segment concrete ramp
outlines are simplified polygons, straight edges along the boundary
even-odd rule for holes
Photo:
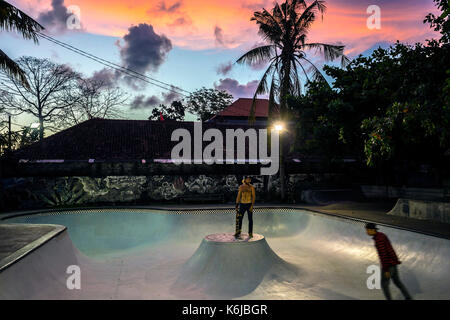
[[[228,211],[193,214],[179,214],[147,212],[113,211],[31,215],[10,219],[15,223],[64,225],[68,228],[0,273],[0,299],[256,299],[385,299],[380,289],[368,289],[368,267],[380,265],[372,239],[365,233],[364,222],[301,210],[272,208],[253,213],[254,231],[259,233],[251,240],[234,241],[229,233],[234,230],[234,215]],[[380,231],[388,236],[402,263],[399,267],[400,277],[415,299],[450,299],[450,240],[379,224]],[[74,264],[81,267],[81,290],[69,290],[66,285],[68,266]],[[402,299],[401,292],[391,283],[391,291],[394,299]],[[244,219],[243,230],[247,230],[248,219]],[[206,235],[222,234],[222,242],[219,237]]]
[[[450,202],[431,201],[423,200],[416,200],[399,198],[397,202],[392,210],[386,214],[392,215],[422,220],[428,220],[442,222],[446,223],[450,223]]]
[[[52,238],[10,266],[0,272],[0,299],[54,299],[58,297],[64,297],[64,299],[75,299],[80,298],[80,291],[68,289],[66,283],[69,274],[66,273],[68,265],[79,265],[78,258],[78,250],[74,247],[66,229],[56,236]]]
[[[256,289],[266,276],[270,277],[274,274],[281,281],[294,279],[297,275],[297,268],[281,259],[271,249],[262,235],[255,234],[253,238],[249,238],[247,233],[242,235],[242,239],[236,240],[232,233],[221,233],[206,236],[191,258],[184,264],[178,277],[172,289],[179,296],[188,297],[203,295],[207,297],[213,296],[223,298],[237,297],[247,295]]]

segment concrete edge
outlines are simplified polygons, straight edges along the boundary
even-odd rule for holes
[[[47,226],[52,226],[55,228],[42,236],[21,248],[10,255],[0,260],[0,273],[29,254],[46,243],[52,239],[56,237],[67,229],[66,227],[61,225],[45,224]],[[19,223],[18,225],[23,225]],[[44,226],[44,224],[40,225]]]
[[[19,211],[1,214],[0,215],[0,221],[2,221],[17,217],[44,213],[59,212],[86,211],[111,210],[155,210],[167,212],[182,211],[197,211],[220,210],[235,210],[235,206],[231,205],[224,205],[222,206],[205,206],[185,208],[180,208],[170,207],[166,208],[161,206],[110,206],[88,207],[66,208],[56,208],[40,209],[28,211]],[[303,210],[323,215],[364,223],[372,222],[382,226],[393,228],[406,231],[418,233],[439,238],[442,238],[450,240],[450,235],[433,232],[430,232],[409,227],[405,227],[398,225],[386,223],[376,219],[371,220],[347,216],[342,214],[334,213],[306,207],[293,205],[275,205],[259,206],[255,207],[255,211],[263,209],[280,209]]]

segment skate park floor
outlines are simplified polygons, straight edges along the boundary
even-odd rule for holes
[[[193,256],[206,235],[216,232],[233,231],[235,215],[223,206],[216,206],[206,213],[201,210],[181,211],[181,207],[172,207],[177,213],[152,209],[130,210],[120,209],[91,212],[79,209],[74,213],[35,212],[9,219],[2,215],[0,259],[3,263],[15,253],[16,261],[0,271],[1,298],[44,299],[258,299],[384,299],[380,289],[367,289],[367,267],[379,264],[372,239],[364,233],[364,219],[380,223],[380,230],[388,235],[403,263],[399,266],[400,277],[416,299],[450,299],[450,280],[446,273],[449,268],[450,242],[445,239],[449,228],[437,223],[412,222],[422,227],[421,233],[415,232],[398,217],[383,217],[380,210],[345,209],[345,204],[325,207],[310,206],[310,210],[296,209],[265,208],[254,214],[255,230],[265,236],[271,249],[282,260],[248,288],[236,288],[236,294],[219,292],[206,288],[195,288],[189,291],[176,285],[186,263]],[[71,264],[79,265],[82,271],[81,290],[68,290],[65,284],[67,267]],[[251,270],[253,261],[240,261],[243,270]],[[401,299],[398,289],[390,285],[394,298]],[[243,229],[247,228],[247,220],[245,216]],[[320,209],[327,214],[313,212]],[[360,219],[354,219],[358,210]]]

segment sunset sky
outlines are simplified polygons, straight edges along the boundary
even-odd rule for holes
[[[10,2],[43,24],[47,34],[83,50],[189,91],[204,87],[225,89],[235,97],[251,97],[264,69],[254,67],[238,66],[232,63],[249,49],[261,43],[256,24],[250,20],[253,12],[264,7],[268,9],[273,7],[273,0],[155,0],[131,0],[127,1],[109,0],[11,0]],[[346,45],[345,54],[351,58],[361,54],[368,54],[379,45],[386,47],[397,40],[406,43],[422,42],[437,36],[422,19],[430,12],[437,12],[432,0],[329,0],[323,20],[318,19],[312,27],[309,37],[310,41]],[[108,77],[112,73],[101,65],[42,39],[38,45],[21,39],[17,34],[1,32],[0,37],[1,48],[14,59],[24,55],[48,58],[55,62],[68,64],[86,76]],[[130,95],[130,105],[122,108],[129,119],[147,119],[151,112],[152,105],[155,101],[169,103],[174,97],[154,86],[121,79],[120,84]],[[381,30],[369,29],[366,24],[369,15],[366,11],[370,5],[378,5],[381,10]],[[68,16],[66,7],[77,6],[80,10],[81,29],[69,30],[66,23]],[[35,121],[31,116],[19,116],[14,120],[22,125]]]

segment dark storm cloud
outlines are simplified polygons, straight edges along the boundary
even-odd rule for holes
[[[130,109],[134,110],[151,108],[161,103],[161,101],[158,97],[154,96],[146,97],[143,95],[137,95],[133,100],[130,105]]]
[[[159,67],[165,60],[167,54],[172,48],[172,42],[164,35],[159,35],[155,33],[153,26],[144,23],[129,28],[129,32],[123,37],[125,44],[120,50],[121,57],[126,67],[138,72],[157,71]]]
[[[122,46],[119,44],[122,61],[123,66],[137,72],[142,73],[149,71],[157,71],[160,65],[165,61],[167,53],[172,49],[172,43],[166,36],[156,34],[152,26],[144,23],[129,28],[128,33],[123,38],[125,44]],[[125,76],[124,78],[127,83],[133,87],[138,88],[137,82],[141,87],[144,83],[129,76]]]
[[[224,90],[231,94],[234,98],[243,97],[253,97],[259,82],[256,80],[250,81],[246,84],[240,84],[237,80],[229,78],[220,79],[218,84],[214,83],[214,88],[220,90]]]
[[[226,75],[232,70],[232,62],[227,62],[229,63],[220,64],[217,68],[216,70],[217,74],[225,76]]]

